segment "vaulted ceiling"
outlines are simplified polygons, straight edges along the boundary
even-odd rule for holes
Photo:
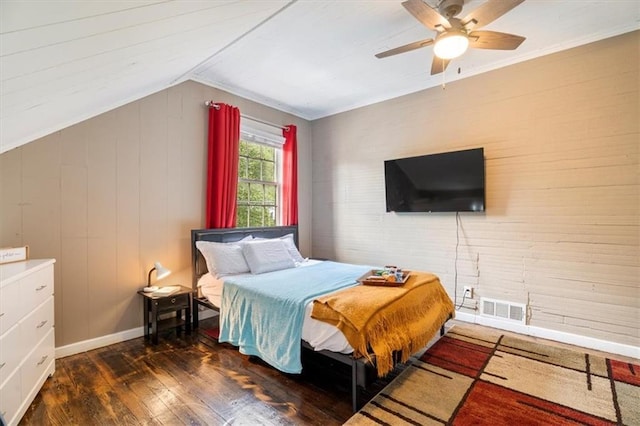
[[[311,120],[417,91],[536,57],[638,29],[640,20],[640,3],[636,0],[528,0],[483,29],[519,34],[527,39],[516,51],[471,50],[452,62],[444,74],[430,76],[432,48],[428,47],[384,59],[376,59],[375,54],[413,41],[433,37],[434,33],[422,25],[403,8],[400,1],[364,0],[322,1],[317,0],[191,1],[26,1],[1,0],[0,5],[0,153],[45,135],[189,79],[199,81],[293,114]],[[463,15],[483,4],[486,0],[466,0]],[[437,0],[426,0],[427,5],[436,6]]]

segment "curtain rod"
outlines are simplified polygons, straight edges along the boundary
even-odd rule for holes
[[[289,127],[287,126],[283,126],[279,125],[253,117],[244,114],[240,114],[242,118],[244,118],[261,123],[267,125],[288,131],[289,131]],[[218,110],[220,108],[219,104],[216,103],[212,101],[205,101],[204,105],[210,108],[214,108]]]

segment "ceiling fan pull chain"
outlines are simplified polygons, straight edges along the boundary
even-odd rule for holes
[[[445,90],[446,88],[446,75],[445,77],[446,70],[444,64],[444,59],[442,59],[443,68],[442,75],[442,90]]]

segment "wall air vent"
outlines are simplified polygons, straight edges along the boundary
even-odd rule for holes
[[[486,298],[481,298],[481,315],[489,317],[492,317],[510,321],[518,322],[526,325],[526,305],[512,302]]]

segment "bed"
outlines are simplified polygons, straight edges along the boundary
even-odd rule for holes
[[[366,386],[366,373],[376,362],[376,357],[357,348],[353,356],[354,349],[345,335],[353,342],[353,336],[337,321],[332,324],[312,318],[311,313],[316,314],[317,304],[324,300],[330,301],[338,295],[358,290],[355,279],[371,268],[370,266],[344,264],[299,258],[299,253],[291,255],[295,260],[295,267],[287,266],[274,271],[255,270],[256,261],[251,262],[251,252],[247,252],[243,240],[264,240],[247,246],[281,246],[274,240],[284,240],[291,244],[298,245],[298,232],[297,225],[265,228],[206,229],[192,230],[193,289],[197,294],[193,311],[194,327],[198,327],[198,307],[202,306],[217,311],[220,315],[220,341],[234,344],[244,354],[258,356],[276,368],[287,373],[299,373],[301,369],[301,353],[303,348],[314,351],[333,360],[351,366],[352,407],[357,411],[359,389]],[[223,272],[210,262],[211,256],[204,248],[212,247],[225,249]],[[445,321],[454,314],[452,309],[447,308],[447,318],[439,312],[439,319],[428,320],[443,333]],[[237,254],[225,251],[245,247],[244,255],[251,268],[250,272],[245,265],[239,266]],[[266,324],[278,324],[277,336],[264,339],[268,331]],[[304,281],[305,292],[297,298],[298,285],[283,283]],[[251,313],[252,318],[260,317],[261,321],[247,320],[241,309]],[[394,354],[394,362],[408,359],[406,354]],[[253,292],[262,293],[258,302]],[[221,306],[234,307],[220,310]],[[258,262],[258,269],[264,267]],[[268,300],[262,301],[265,294]],[[287,300],[279,302],[282,297]]]

